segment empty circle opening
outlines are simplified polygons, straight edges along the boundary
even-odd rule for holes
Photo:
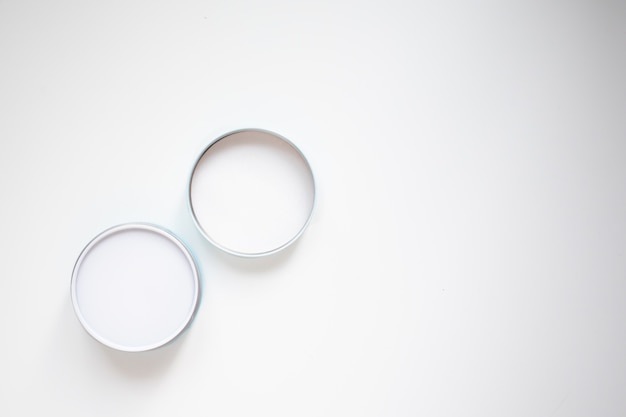
[[[160,347],[176,338],[190,323],[195,313],[199,298],[199,275],[196,264],[188,250],[176,237],[156,226],[144,224],[128,224],[114,227],[100,234],[87,245],[79,257],[73,271],[71,290],[74,309],[82,325],[95,339],[112,348],[125,351],[145,351]]]
[[[252,257],[270,254],[285,248],[299,237],[310,221],[315,199],[315,187],[313,173],[307,160],[297,147],[288,140],[272,132],[258,129],[246,129],[229,133],[219,138],[207,147],[196,162],[190,179],[188,198],[193,218],[201,233],[211,242],[222,250],[236,255]]]

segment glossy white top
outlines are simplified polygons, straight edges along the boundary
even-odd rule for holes
[[[185,329],[193,316],[198,300],[199,286],[197,269],[191,256],[183,244],[170,234],[155,226],[140,224],[129,224],[115,227],[104,232],[90,242],[78,259],[72,276],[72,298],[76,314],[87,331],[96,339],[110,347],[126,351],[140,351],[154,349],[169,342]]]

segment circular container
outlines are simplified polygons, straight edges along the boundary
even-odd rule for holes
[[[71,283],[71,296],[74,310],[81,324],[92,337],[107,346],[122,351],[135,352],[151,350],[171,342],[189,326],[198,307],[200,296],[199,272],[191,253],[179,239],[169,232],[155,225],[139,223],[129,223],[110,228],[95,237],[82,251],[74,267]]]
[[[315,183],[312,170],[305,156],[291,141],[275,133],[261,129],[243,129],[227,133],[216,139],[204,149],[194,164],[188,183],[188,204],[194,221],[201,234],[216,247],[228,253],[244,257],[257,257],[275,253],[287,247],[299,238],[310,222],[315,204]]]

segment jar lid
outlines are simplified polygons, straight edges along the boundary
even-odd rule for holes
[[[183,243],[171,233],[155,225],[139,223],[132,223],[113,227],[96,236],[82,251],[73,270],[71,284],[71,294],[74,310],[80,322],[90,335],[105,345],[118,350],[135,352],[151,350],[169,343],[185,330],[192,320],[199,303],[200,286],[198,269],[192,255]]]

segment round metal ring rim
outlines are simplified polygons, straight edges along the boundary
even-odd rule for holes
[[[187,330],[196,315],[200,303],[200,273],[196,262],[192,254],[185,244],[173,233],[166,229],[156,225],[148,223],[125,223],[108,228],[94,237],[85,247],[81,252],[74,266],[71,281],[71,296],[73,308],[76,316],[83,327],[91,337],[106,346],[120,351],[131,352],[141,352],[153,350],[171,343]],[[95,330],[91,326],[84,317],[79,306],[76,291],[76,282],[79,269],[83,261],[93,247],[106,238],[116,233],[128,230],[142,230],[156,233],[172,242],[181,250],[188,262],[192,270],[194,291],[193,298],[193,307],[179,328],[168,337],[158,342],[143,346],[131,347],[123,345],[113,342],[102,336]]]
[[[261,257],[274,254],[286,248],[295,242],[304,232],[310,223],[316,206],[316,187],[315,176],[308,160],[304,154],[293,142],[281,135],[269,130],[258,128],[245,128],[227,132],[211,142],[204,148],[195,161],[188,180],[187,195],[188,206],[194,223],[197,228],[205,239],[209,241],[212,245],[225,252],[237,256],[247,258],[252,258]],[[275,248],[262,252],[241,252],[227,247],[214,240],[202,226],[194,210],[193,205],[191,191],[194,175],[200,162],[204,156],[214,145],[230,136],[245,132],[256,132],[269,134],[281,140],[287,144],[297,152],[304,162],[310,174],[312,182],[312,204],[307,218],[298,232],[289,240],[283,244]]]

